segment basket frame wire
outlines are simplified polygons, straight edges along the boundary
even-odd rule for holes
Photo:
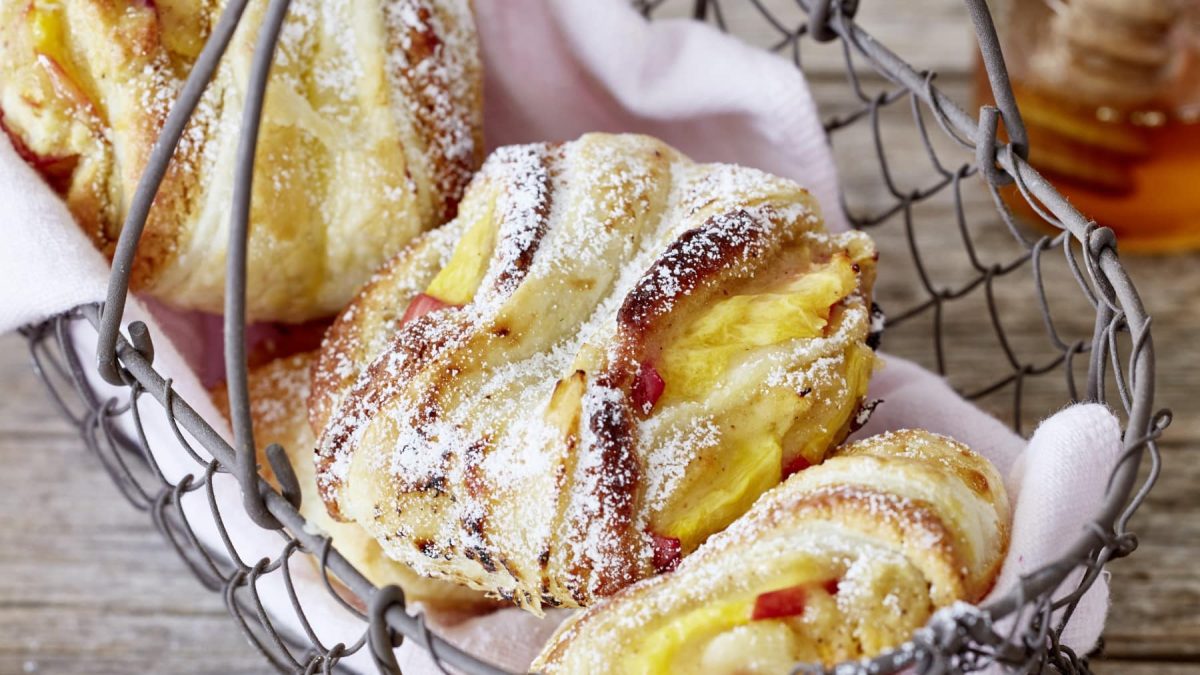
[[[505,672],[451,645],[428,629],[421,615],[408,614],[400,588],[376,589],[331,546],[329,539],[309,531],[298,511],[299,490],[286,455],[276,445],[266,453],[284,488],[278,493],[258,475],[250,414],[244,339],[245,268],[249,209],[257,133],[273,52],[291,0],[270,0],[258,35],[239,142],[226,283],[225,352],[234,443],[231,447],[153,368],[153,343],[144,323],[130,323],[127,340],[120,331],[134,255],[151,206],[180,136],[242,18],[248,0],[229,0],[174,105],[137,188],[118,241],[106,301],[24,329],[40,373],[72,382],[88,412],[77,416],[60,391],[50,387],[56,403],[75,424],[123,492],[137,507],[151,511],[156,524],[206,586],[223,589],[229,608],[257,648],[281,672],[330,672],[340,658],[366,646],[382,672],[399,672],[392,648],[408,637],[431,652],[437,664],[476,674]],[[933,84],[934,73],[917,70],[877,41],[853,20],[857,1],[796,0],[809,19],[793,32],[775,23],[799,61],[798,39],[806,33],[820,42],[841,40],[852,85],[867,108],[825,124],[829,134],[868,114],[872,119],[884,180],[900,205],[879,216],[851,219],[857,227],[869,227],[902,210],[911,229],[911,204],[949,185],[954,187],[960,227],[964,228],[959,183],[976,172],[985,180],[1004,223],[1028,252],[1009,265],[989,268],[979,262],[965,229],[962,234],[972,264],[983,276],[963,287],[942,292],[912,314],[932,308],[940,321],[941,303],[985,284],[993,321],[997,321],[991,281],[1031,261],[1048,334],[1061,355],[1044,370],[1066,363],[1069,395],[1077,396],[1070,359],[1088,351],[1087,400],[1104,401],[1109,365],[1128,418],[1123,434],[1124,452],[1109,481],[1104,507],[1092,526],[1058,560],[1025,577],[1013,592],[980,608],[939,613],[910,642],[869,661],[839,666],[837,672],[893,672],[912,665],[925,672],[972,670],[996,661],[1030,671],[1050,665],[1063,672],[1086,670],[1086,663],[1057,641],[1061,628],[1106,561],[1131,553],[1137,541],[1125,527],[1158,475],[1159,457],[1155,442],[1171,419],[1168,411],[1153,413],[1154,359],[1149,317],[1117,254],[1114,235],[1077,212],[1026,160],[1029,147],[1004,64],[999,41],[985,0],[966,0],[997,107],[983,106],[975,119]],[[281,557],[246,565],[222,529],[226,552],[207,552],[184,517],[182,525],[167,515],[187,493],[206,490],[216,523],[223,528],[211,487],[216,473],[233,473],[242,489],[244,510],[258,526],[279,532],[287,544]],[[326,586],[343,603],[329,582],[330,572],[367,606],[368,629],[355,645],[323,646],[304,617],[287,571],[289,556],[298,549],[319,557]],[[878,110],[908,94],[914,117],[940,181],[926,190],[903,193],[891,180],[878,132]],[[1059,245],[1097,316],[1091,344],[1061,340],[1052,322],[1040,275],[1042,252]],[[146,393],[160,404],[184,450],[205,469],[202,479],[189,475],[173,485],[159,471],[140,425],[137,398]],[[306,636],[280,635],[254,592],[250,603],[234,591],[281,567]],[[103,381],[130,389],[127,405],[100,400],[90,387],[69,335],[69,324],[82,318],[97,328],[97,367]],[[1063,232],[1030,243],[996,190],[1011,182],[1036,212]],[[940,129],[962,147],[974,150],[976,163],[949,171],[939,160],[930,143],[921,108],[929,109]],[[872,98],[863,91],[850,60],[853,51],[898,89]],[[132,479],[123,451],[148,465],[168,485],[154,497]],[[1018,412],[1022,377],[1041,372],[1016,360],[997,322],[997,330],[1014,372]],[[713,18],[724,28],[718,0],[695,0],[693,18]],[[131,411],[140,438],[130,438],[105,421]],[[1050,595],[1081,566],[1086,571],[1076,590],[1056,600]],[[50,337],[56,338],[66,366],[38,351]],[[272,653],[246,624],[254,615],[276,648]],[[1145,453],[1151,455],[1151,476],[1135,491],[1138,468]],[[286,644],[311,644],[307,666],[293,658]],[[1127,364],[1122,364],[1116,336],[1128,331],[1132,345]],[[215,556],[232,558],[238,571],[226,578],[219,570]],[[206,462],[187,444],[181,427],[214,458]],[[634,4],[648,16],[663,0],[636,0]],[[994,622],[1016,615],[1009,633],[1001,636]],[[943,363],[939,321],[935,340],[939,369]],[[1079,267],[1071,243],[1079,244],[1085,265]],[[1001,122],[1010,140],[1002,144],[996,136]],[[824,672],[820,667],[800,665],[795,672]]]

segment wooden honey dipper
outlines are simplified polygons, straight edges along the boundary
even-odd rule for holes
[[[1051,20],[1050,35],[1031,62],[1032,76],[1039,85],[1061,91],[1077,101],[1124,108],[1146,102],[1158,96],[1170,79],[1173,62],[1169,35],[1183,11],[1183,4],[1177,0],[1072,0],[1056,3],[1056,16]]]
[[[1142,130],[1126,124],[1112,124],[1128,112],[1155,101],[1172,85],[1175,61],[1170,35],[1184,11],[1183,3],[1176,0],[1050,0],[1055,15],[1049,20],[1048,30],[1029,60],[1028,86],[1021,93],[1020,104],[1029,133],[1033,163],[1043,169],[1104,192],[1118,193],[1131,188],[1130,165],[1148,156],[1151,150]],[[1107,110],[1112,117],[1101,116]]]

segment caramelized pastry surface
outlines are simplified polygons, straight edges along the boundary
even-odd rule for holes
[[[643,136],[590,134],[568,144],[504,147],[491,156],[467,192],[455,222],[421,240],[391,263],[333,325],[319,360],[310,410],[315,427],[324,427],[317,460],[321,493],[335,516],[362,524],[394,556],[421,571],[502,595],[535,612],[548,605],[583,606],[671,566],[750,507],[757,496],[799,467],[819,462],[849,431],[875,360],[866,342],[875,259],[874,245],[863,233],[827,234],[811,195],[790,181],[736,166],[694,163],[665,144]]]
[[[597,672],[628,673],[788,673],[800,662],[825,664],[872,656],[906,641],[937,609],[958,601],[977,602],[993,584],[1008,545],[1010,512],[1002,481],[992,465],[952,438],[910,430],[879,435],[838,449],[822,464],[800,472],[765,494],[750,511],[680,564],[676,571],[634,585],[569,620],[548,643],[532,670],[549,674]]]

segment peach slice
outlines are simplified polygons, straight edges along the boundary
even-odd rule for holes
[[[421,293],[413,298],[400,321],[400,325],[404,325],[411,321],[415,320],[431,312],[442,309],[455,306],[445,302],[431,295]]]
[[[807,603],[807,589],[803,585],[784,588],[760,594],[755,600],[750,620],[758,620],[784,618],[803,614]]]
[[[33,0],[28,7],[26,13],[36,61],[47,74],[53,88],[58,96],[68,101],[82,112],[93,115],[97,114],[96,102],[84,90],[69,54],[66,27],[59,4],[40,0]]]

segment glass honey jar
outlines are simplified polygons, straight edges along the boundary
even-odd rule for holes
[[[1116,231],[1122,250],[1165,251],[1200,249],[1200,0],[1012,0],[994,3],[1005,58],[1030,142],[1030,161],[1085,215]],[[1006,201],[1018,212],[1032,213],[1014,186],[1004,188]],[[981,64],[975,90],[981,102],[990,102],[991,93]]]

